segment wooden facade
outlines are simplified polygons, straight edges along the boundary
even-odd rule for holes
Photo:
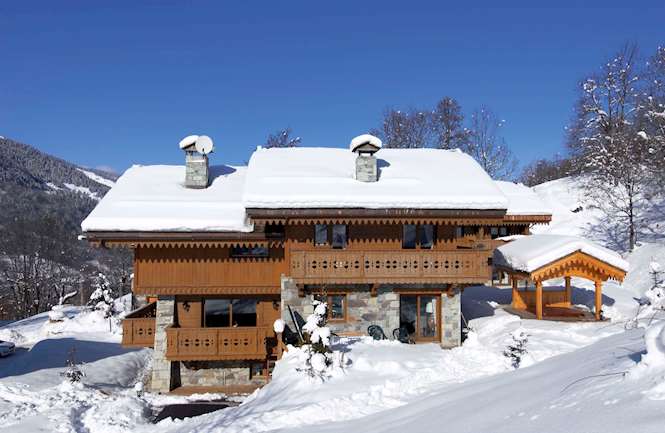
[[[159,233],[152,236],[145,234],[132,238],[125,234],[88,234],[91,240],[105,246],[124,245],[134,248],[134,293],[138,295],[175,297],[175,322],[166,331],[166,359],[173,361],[260,361],[279,357],[279,343],[271,325],[280,315],[281,278],[288,277],[304,290],[305,286],[334,287],[337,292],[344,293],[344,287],[366,286],[374,297],[377,286],[390,285],[399,294],[399,284],[411,287],[409,294],[436,291],[439,295],[456,285],[481,284],[491,279],[492,270],[491,257],[495,246],[501,242],[493,238],[500,226],[504,234],[525,234],[533,221],[506,221],[501,211],[315,210],[270,210],[253,214],[256,233],[240,235],[235,239],[228,235],[211,236]],[[256,326],[206,327],[203,307],[207,299],[256,299]],[[130,346],[150,346],[154,337],[155,318],[128,317],[124,324],[123,344]],[[342,248],[315,243],[315,224],[345,224],[346,239]],[[404,224],[433,225],[433,239],[427,249],[419,244],[412,248],[404,248]],[[233,255],[234,248],[265,248],[268,254],[248,257]],[[436,338],[442,333],[438,316]]]

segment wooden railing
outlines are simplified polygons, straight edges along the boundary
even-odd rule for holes
[[[565,290],[543,290],[543,305],[553,307],[570,307],[570,303],[566,298],[566,294]],[[536,292],[532,290],[528,291],[521,290],[517,292],[517,298],[512,300],[512,307],[519,309],[534,309],[536,306]]]
[[[156,303],[151,303],[128,314],[123,320],[122,324],[123,330],[122,345],[126,347],[154,347],[155,323]]]
[[[488,261],[491,256],[492,250],[418,251],[364,251],[342,250],[327,250],[323,251],[291,251],[291,275],[297,282],[306,283],[432,283],[479,282],[491,279],[491,266]]]
[[[267,350],[266,339],[270,330],[266,327],[209,328],[184,328],[170,327],[166,329],[167,335],[167,344],[166,359],[173,360],[193,361],[200,360],[263,360],[267,357]]]

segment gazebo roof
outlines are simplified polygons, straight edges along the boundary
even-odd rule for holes
[[[577,276],[594,280],[601,280],[614,279],[622,281],[630,265],[617,253],[585,239],[573,236],[557,235],[533,235],[520,238],[497,248],[494,253],[494,262],[496,266],[512,273],[523,274],[534,280],[544,280],[564,276]]]

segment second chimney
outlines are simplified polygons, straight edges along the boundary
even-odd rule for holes
[[[370,134],[364,134],[354,138],[351,142],[350,147],[351,151],[357,154],[355,168],[355,176],[356,180],[364,182],[376,182],[378,178],[377,158],[373,154],[381,149],[382,143],[380,139]]]

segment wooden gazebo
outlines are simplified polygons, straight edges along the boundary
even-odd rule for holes
[[[572,308],[571,297],[571,277],[578,277],[593,281],[595,285],[595,320],[601,320],[602,294],[602,283],[610,279],[622,282],[628,269],[628,263],[614,252],[584,239],[570,236],[552,235],[533,235],[518,239],[496,249],[494,256],[494,266],[510,276],[512,285],[512,298],[511,307],[517,310],[533,310],[537,319],[543,319],[543,310],[549,308],[559,310]],[[565,290],[543,290],[543,282],[555,278],[565,278]],[[526,286],[530,282],[534,283],[536,291],[519,290],[518,281],[524,281]]]

